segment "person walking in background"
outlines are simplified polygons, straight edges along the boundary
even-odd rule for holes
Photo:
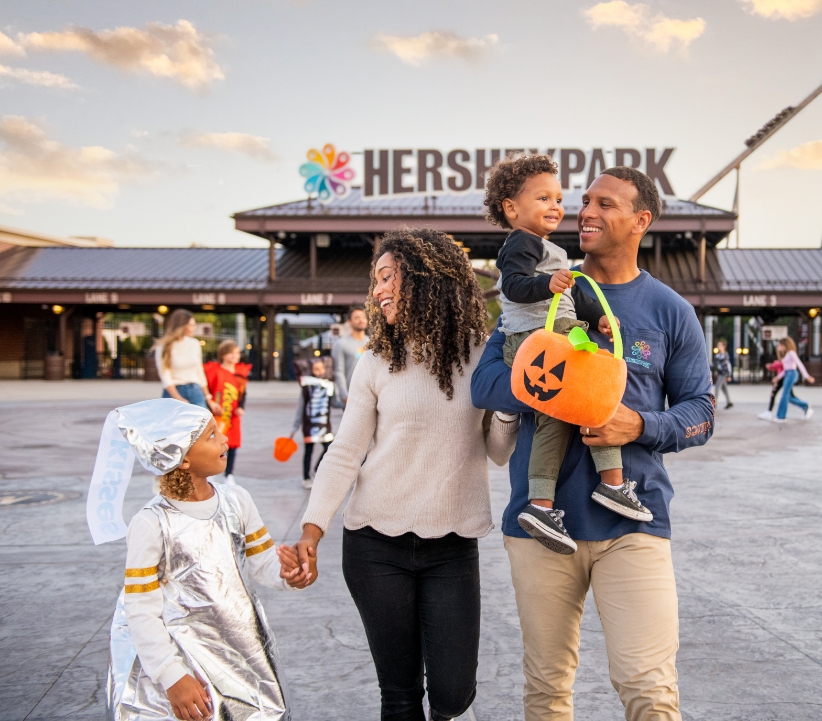
[[[154,346],[157,369],[164,389],[162,397],[171,398],[210,409],[215,414],[220,413],[220,406],[215,403],[209,390],[203,367],[202,348],[198,340],[194,338],[196,322],[192,313],[184,309],[176,309],[167,318],[164,325],[164,336],[158,339]]]
[[[714,398],[719,399],[720,389],[723,393],[726,400],[725,410],[732,408],[733,404],[729,394],[728,385],[732,380],[732,376],[733,372],[731,358],[727,351],[727,343],[724,339],[717,342],[717,353],[715,354],[712,366],[712,370],[715,375],[715,385],[713,391]]]
[[[220,414],[216,414],[219,431],[227,436],[228,447],[226,468],[224,473],[225,481],[228,485],[236,485],[233,472],[237,451],[241,445],[241,418],[244,414],[247,381],[252,365],[240,362],[241,352],[237,343],[231,339],[222,341],[218,348],[217,360],[205,364],[204,368],[209,390],[220,409]]]
[[[338,339],[334,345],[331,354],[334,364],[334,375],[338,400],[344,405],[347,401],[348,393],[355,366],[365,351],[365,347],[369,340],[366,331],[369,322],[363,305],[356,305],[349,308],[348,323],[351,329],[351,333]]]
[[[768,421],[772,420],[775,400],[784,383],[784,375],[772,387],[769,400],[768,410],[758,413],[757,417],[763,420]],[[774,361],[765,366],[768,371],[777,375],[782,373],[783,369],[783,365],[780,356]],[[792,387],[791,392],[791,396],[795,397],[794,390]],[[776,352],[779,354],[779,347]]]
[[[797,353],[796,345],[792,338],[787,337],[778,341],[777,346],[777,351],[782,361],[783,369],[773,380],[774,385],[783,380],[782,393],[774,422],[785,423],[789,402],[802,409],[806,420],[812,416],[813,410],[808,403],[799,399],[792,394],[792,389],[799,379],[800,374],[809,383],[814,383],[815,379],[809,375]]]
[[[291,434],[292,439],[298,429],[302,426],[305,447],[303,463],[303,487],[309,490],[312,486],[312,477],[311,466],[314,444],[321,443],[323,448],[314,470],[315,472],[334,438],[332,431],[330,412],[332,398],[335,392],[335,383],[326,378],[326,364],[319,358],[312,362],[310,375],[300,376],[301,394]]]

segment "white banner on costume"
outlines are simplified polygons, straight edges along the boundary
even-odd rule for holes
[[[116,410],[109,413],[104,425],[87,500],[87,521],[95,545],[123,538],[126,534],[127,528],[122,516],[122,506],[127,487],[131,477],[135,456],[131,446],[124,438],[117,424],[119,414]]]

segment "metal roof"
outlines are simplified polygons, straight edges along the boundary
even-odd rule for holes
[[[352,187],[348,195],[325,205],[310,199],[288,202],[236,213],[233,218],[300,217],[359,216],[418,216],[422,217],[459,216],[484,217],[484,192],[479,191],[425,196],[415,195],[376,196],[372,198],[364,198],[360,187]],[[669,197],[663,199],[663,217],[706,217],[731,219],[735,217],[732,212],[688,201]],[[582,189],[565,190],[563,201],[567,216],[577,216],[582,204]]]
[[[81,290],[91,287],[101,290],[188,290],[207,291],[260,290],[266,287],[268,280],[268,249],[157,248],[26,248],[6,251],[0,255],[0,286],[9,289],[40,289]]]
[[[795,292],[822,291],[822,249],[716,249],[707,251],[706,260],[705,289],[712,291],[743,292]],[[679,291],[700,290],[698,259],[695,253],[677,252],[662,254],[660,269],[655,273],[653,255],[643,256],[642,265],[664,282]]]
[[[206,291],[261,291],[268,287],[268,251],[264,249],[197,248],[16,248],[0,253],[0,288],[7,290],[84,290],[89,289],[119,291],[135,290]],[[708,250],[705,289],[732,292],[822,292],[822,249]],[[679,292],[698,290],[700,286],[697,253],[680,251],[662,253],[660,269],[655,269],[654,253],[641,253],[640,265]],[[337,253],[326,257],[319,253],[317,268],[317,280],[336,278],[362,279],[368,277],[368,258],[360,253]],[[292,283],[309,282],[309,253],[297,250],[277,249],[278,279]]]

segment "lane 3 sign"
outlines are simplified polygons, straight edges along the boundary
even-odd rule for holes
[[[616,148],[612,150],[595,148],[587,152],[577,148],[517,149],[480,149],[472,150],[456,149],[445,152],[435,149],[373,149],[364,151],[362,194],[364,198],[392,195],[449,193],[484,189],[485,175],[495,162],[509,153],[550,154],[559,166],[559,178],[564,189],[588,187],[602,170],[618,165],[625,165],[641,169],[658,183],[661,191],[667,195],[674,195],[674,191],[664,169],[676,148],[654,149]]]

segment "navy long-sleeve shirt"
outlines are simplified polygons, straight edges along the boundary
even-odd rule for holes
[[[710,373],[702,329],[691,305],[662,283],[643,271],[631,283],[600,286],[615,315],[620,318],[628,378],[622,403],[641,414],[645,430],[637,440],[622,447],[623,475],[638,484],[635,491],[654,516],[652,523],[629,520],[592,501],[591,494],[600,480],[589,450],[579,433],[573,433],[560,471],[554,506],[567,512],[564,521],[572,538],[579,540],[607,540],[640,531],[670,539],[669,507],[674,490],[663,464],[662,454],[704,444],[713,433],[714,423]],[[511,495],[503,517],[502,530],[506,535],[527,538],[516,518],[528,503],[528,467],[535,424],[532,409],[515,398],[511,390],[511,370],[502,359],[503,334],[493,333],[472,378],[472,399],[475,407],[522,415],[517,445],[509,464]],[[613,350],[608,338],[593,330],[588,335],[603,348]],[[594,294],[586,280],[578,277],[577,282],[590,295]]]

